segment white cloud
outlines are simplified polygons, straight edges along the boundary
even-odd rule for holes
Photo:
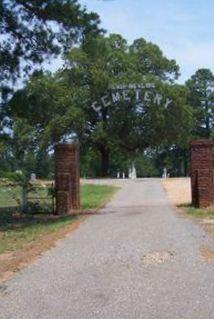
[[[212,70],[214,70],[214,42],[207,42],[203,43],[200,43],[187,45],[183,50],[182,52],[177,52],[177,58],[178,62],[181,66],[182,75],[181,79],[182,83],[184,81],[197,71],[197,69],[202,68],[208,68]]]

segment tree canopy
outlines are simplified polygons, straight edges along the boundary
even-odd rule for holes
[[[47,57],[54,56],[55,57],[71,48],[76,43],[80,43],[87,38],[89,34],[94,35],[100,32],[98,28],[99,22],[99,18],[97,14],[92,12],[87,13],[86,9],[81,7],[77,0],[9,0],[2,0],[0,3],[0,29],[1,33],[0,46],[0,80],[5,86],[9,81],[14,80],[22,73],[28,73],[32,68],[35,69],[36,65],[40,65]]]
[[[90,148],[98,152],[101,157],[102,174],[106,176],[109,172],[109,158],[115,152],[129,156],[136,157],[137,152],[141,152],[148,147],[153,147],[165,143],[183,142],[185,136],[189,130],[192,119],[191,111],[186,103],[186,89],[179,85],[173,84],[173,80],[177,77],[179,69],[174,60],[168,60],[157,46],[147,42],[143,39],[136,40],[130,47],[120,35],[114,34],[107,37],[99,36],[90,38],[79,47],[71,50],[65,56],[65,67],[54,75],[48,74],[38,74],[33,77],[25,89],[17,92],[9,105],[8,114],[11,119],[11,129],[15,130],[16,118],[25,119],[35,132],[34,139],[31,144],[51,146],[63,138],[76,134],[84,150],[88,152]],[[119,99],[117,94],[115,103],[108,103],[113,93],[111,88],[120,84],[128,85],[133,83],[146,84],[152,82],[155,88],[146,90],[129,90],[126,94],[122,93]],[[174,102],[166,108],[166,100]],[[143,98],[136,100],[136,94],[141,94]],[[161,95],[165,98],[158,102]],[[151,62],[145,63],[144,59]],[[144,55],[146,51],[146,59]]]

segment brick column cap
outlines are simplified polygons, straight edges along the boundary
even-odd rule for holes
[[[196,139],[198,140],[194,140],[189,144],[192,146],[212,146],[214,145],[214,141],[210,139]]]

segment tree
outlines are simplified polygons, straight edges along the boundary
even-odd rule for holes
[[[214,126],[214,74],[208,69],[199,69],[187,82],[186,84],[189,90],[188,103],[193,107],[195,115],[196,121],[196,125],[195,129],[193,133],[197,137],[209,138],[211,136]]]
[[[65,135],[69,135],[73,134],[75,129],[77,130],[79,124],[83,125],[84,121],[83,113],[80,107],[81,102],[80,95],[83,99],[84,93],[81,88],[78,90],[68,87],[58,76],[58,74],[52,75],[49,73],[39,73],[32,76],[28,84],[24,89],[17,91],[7,106],[7,112],[9,119],[8,127],[19,134],[21,134],[25,122],[29,127],[29,132],[32,131],[32,134],[26,136],[32,139],[30,143],[34,149],[40,147],[47,149],[52,146],[61,139]],[[23,126],[16,130],[16,125],[20,122]]]
[[[2,36],[0,42],[0,80],[4,87],[11,80],[15,80],[22,72],[26,73],[38,66],[47,58],[51,56],[57,56],[71,48],[77,42],[81,43],[90,34],[95,35],[102,30],[98,30],[99,18],[96,13],[88,13],[85,8],[81,7],[77,0],[9,0],[2,0],[0,3],[0,29]]]
[[[160,48],[156,45],[150,42],[146,42],[146,39],[141,38],[134,41],[130,47],[130,51],[136,60],[137,70],[142,74],[151,74],[165,81],[173,82],[174,80],[178,78],[179,74],[179,66],[177,65],[175,60],[170,60],[166,58]]]
[[[87,12],[85,8],[82,8],[77,0],[0,0],[0,30],[1,32],[0,45],[0,136],[3,140],[5,133],[5,119],[7,120],[6,106],[8,101],[11,97],[16,89],[23,83],[23,79],[31,75],[33,71],[42,69],[45,61],[49,61],[62,55],[69,50],[76,44],[83,43],[90,36],[94,36],[105,31],[99,29],[99,16],[93,12]]]
[[[26,121],[35,131],[34,135],[35,151],[42,147],[49,148],[62,139],[77,137],[85,154],[90,151],[91,156],[100,154],[101,162],[101,175],[106,176],[110,173],[110,167],[115,168],[109,161],[112,157],[115,164],[119,162],[112,154],[117,154],[124,162],[128,163],[127,158],[135,159],[147,148],[166,143],[184,143],[192,120],[191,110],[186,103],[186,88],[172,83],[173,79],[177,77],[178,67],[175,62],[165,58],[155,46],[156,58],[153,50],[147,50],[147,61],[150,57],[151,62],[149,67],[140,62],[140,53],[126,42],[120,35],[113,34],[108,37],[99,36],[87,39],[80,47],[72,49],[65,57],[65,68],[54,75],[48,74],[37,74],[33,76],[26,87],[15,94],[9,105],[8,114],[11,119],[11,130],[16,126],[17,119]],[[127,86],[131,83],[145,86],[140,93],[145,98],[137,100],[136,95],[136,90],[131,88],[128,93],[121,90],[121,94],[114,90],[115,86],[123,84]],[[139,40],[139,52],[148,43]],[[145,89],[148,83],[153,83],[153,88]],[[87,163],[91,163],[91,157],[86,156]],[[150,43],[149,48],[153,48]]]
[[[67,68],[64,72],[71,86],[83,86],[88,93],[89,99],[81,105],[86,115],[87,124],[82,135],[83,140],[87,141],[87,145],[96,149],[101,155],[101,159],[102,175],[106,176],[109,172],[109,164],[110,154],[116,150],[117,152],[122,151],[134,157],[137,151],[141,151],[148,147],[161,143],[165,140],[175,142],[178,137],[184,136],[189,127],[191,120],[191,111],[186,104],[186,89],[178,85],[170,85],[173,81],[178,76],[179,68],[174,60],[168,60],[157,46],[147,42],[143,39],[137,39],[130,47],[127,43],[120,35],[113,34],[108,37],[97,37],[85,43],[79,48],[73,49],[67,56]],[[173,107],[169,110],[164,109],[163,102],[161,107],[157,108],[155,103],[150,102],[143,105],[135,102],[131,95],[128,103],[125,98],[121,99],[118,103],[110,104],[106,107],[103,99],[104,95],[107,99],[111,94],[109,87],[120,84],[139,83],[155,82],[156,87],[156,91],[174,100]],[[94,101],[103,101],[101,104],[94,104]],[[94,105],[94,111],[90,106]]]
[[[72,137],[77,130],[79,125],[83,126],[84,117],[78,103],[81,103],[80,95],[83,99],[84,93],[80,90],[73,90],[65,85],[58,77],[56,73],[55,77],[49,73],[42,73],[41,72],[33,75],[25,88],[16,92],[13,97],[9,102],[6,109],[7,115],[7,127],[10,133],[6,135],[7,139],[7,146],[4,152],[6,157],[6,149],[10,154],[10,158],[13,164],[11,169],[24,171],[29,178],[31,172],[35,173],[40,177],[50,177],[52,170],[52,160],[50,154],[55,143],[63,140],[63,138]]]

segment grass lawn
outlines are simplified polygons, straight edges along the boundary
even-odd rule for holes
[[[0,184],[0,207],[16,207],[18,203],[17,201],[21,199],[21,188],[18,186],[12,186],[5,184]]]
[[[84,210],[98,208],[102,206],[107,203],[119,188],[114,186],[98,185],[83,185],[81,188],[81,201],[82,207]]]
[[[201,209],[193,207],[190,203],[189,205],[184,205],[180,207],[184,207],[188,215],[189,215],[199,218],[211,218],[213,217],[214,219],[214,207],[212,207],[205,209]]]
[[[45,235],[56,232],[64,227],[68,226],[80,219],[83,218],[81,215],[77,216],[73,216],[59,217],[51,215],[35,215],[37,216],[29,215],[17,215],[2,212],[0,215],[0,254],[5,252],[14,251],[22,248],[26,245],[40,238]],[[119,189],[116,187],[100,185],[83,185],[81,188],[81,196],[82,206],[83,210],[91,210],[96,209],[100,207],[106,203],[115,193]],[[5,207],[10,206],[6,200],[7,196],[3,198]],[[6,194],[7,193],[1,190],[0,194],[0,198],[2,198],[2,194]]]

